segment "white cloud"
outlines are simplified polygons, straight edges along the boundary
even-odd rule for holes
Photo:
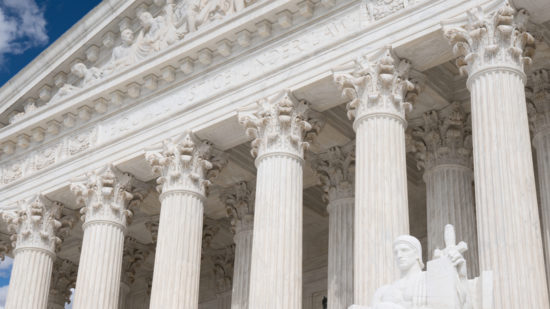
[[[4,309],[5,304],[7,296],[8,288],[7,284],[6,286],[4,286],[0,287],[0,309]]]
[[[2,0],[0,3],[0,65],[3,61],[6,54],[19,54],[31,47],[42,45],[48,42],[49,39],[46,30],[46,21],[44,17],[44,12],[38,6],[34,0]]]
[[[13,264],[13,259],[9,257],[6,256],[4,261],[1,261],[0,264],[0,278],[8,278],[10,277],[11,267]]]

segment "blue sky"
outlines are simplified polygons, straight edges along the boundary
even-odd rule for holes
[[[101,2],[100,0],[0,0],[0,87],[4,85],[8,80],[23,68],[88,12]]]
[[[100,0],[0,0],[0,87],[4,85],[9,79],[15,75],[88,12],[101,2]],[[7,256],[4,261],[0,262],[0,309],[4,308],[13,260]]]

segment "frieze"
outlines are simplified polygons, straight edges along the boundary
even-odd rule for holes
[[[87,150],[93,147],[97,144],[98,127],[92,127],[65,137],[59,142],[46,144],[39,148],[26,154],[18,160],[8,160],[0,165],[0,184],[8,184],[30,175],[36,172],[66,160]]]
[[[340,40],[360,30],[361,11],[353,10],[319,26],[311,31],[305,31],[288,41],[240,62],[233,63],[223,71],[199,80],[195,80],[183,86],[175,93],[163,96],[155,100],[155,104],[144,103],[118,116],[108,119],[92,128],[89,128],[65,137],[56,146],[49,143],[28,153],[19,161],[8,160],[0,164],[2,175],[0,184],[8,184],[30,175],[35,172],[62,162],[85,151],[120,138],[148,126],[156,123],[186,109],[191,105],[230,90],[250,83],[278,69],[287,67],[292,63],[318,50],[322,50]]]
[[[99,136],[100,140],[112,140],[135,130],[139,127],[144,127],[156,123],[169,116],[177,113],[200,101],[204,101],[221,93],[250,83],[278,69],[288,67],[291,63],[301,59],[306,55],[312,54],[318,50],[322,50],[337,41],[359,30],[360,19],[361,15],[359,11],[353,11],[310,31],[306,31],[302,34],[276,47],[260,53],[241,62],[234,63],[223,71],[200,80],[194,81],[180,88],[177,93],[165,96],[155,101],[155,104],[144,104],[139,106],[119,117],[107,120],[102,131],[103,135]]]

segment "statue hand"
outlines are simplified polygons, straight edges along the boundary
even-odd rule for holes
[[[457,269],[459,273],[459,275],[464,276],[466,276],[466,261],[462,254],[456,249],[452,249],[447,251],[447,256],[451,262]]]

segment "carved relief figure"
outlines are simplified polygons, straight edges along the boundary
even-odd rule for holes
[[[174,21],[173,4],[169,0],[164,9],[164,14],[154,17],[147,11],[142,12],[139,16],[139,20],[142,28],[136,41],[137,47],[137,55],[143,59],[153,53],[162,50],[177,41],[178,37]]]
[[[112,54],[111,58],[105,66],[103,70],[104,74],[107,75],[112,73],[116,70],[135,63],[136,61],[136,46],[132,43],[134,43],[134,35],[133,31],[129,29],[126,29],[121,32],[121,36],[122,44],[114,48]]]

